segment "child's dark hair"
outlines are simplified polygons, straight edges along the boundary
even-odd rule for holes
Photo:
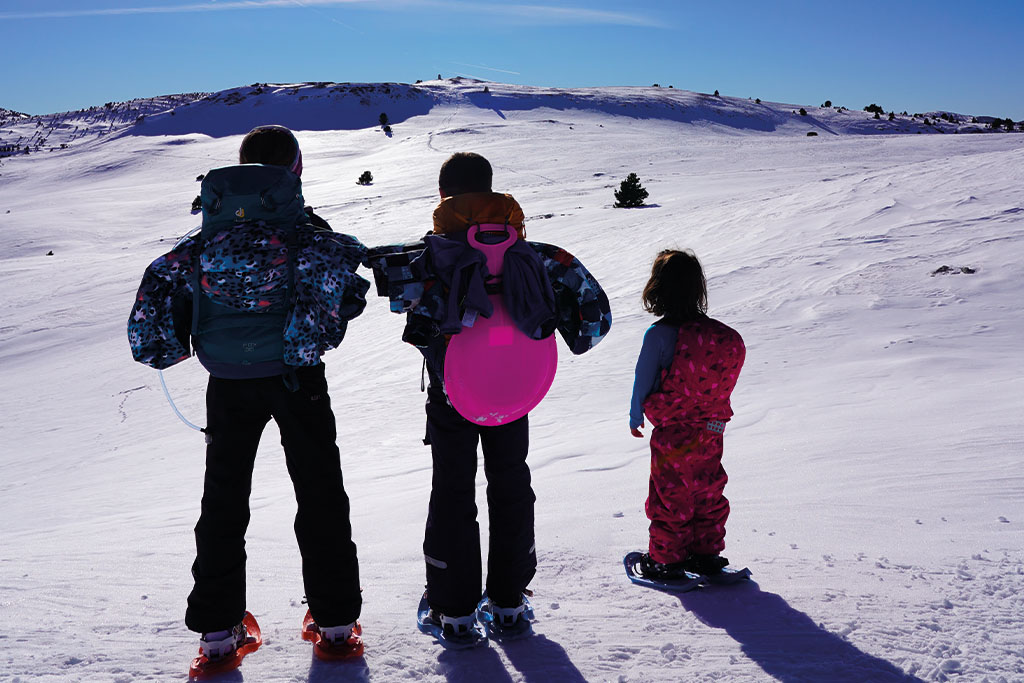
[[[700,262],[692,251],[664,250],[657,255],[654,261],[650,278],[644,289],[642,297],[645,310],[656,315],[679,321],[691,320],[706,315],[707,309],[707,288],[705,276]]]
[[[481,155],[470,152],[460,152],[454,154],[443,163],[440,170],[438,182],[439,189],[447,196],[454,196],[460,194],[474,192],[490,192],[492,185],[492,168],[488,161]]]
[[[286,167],[292,167],[295,162],[299,152],[298,142],[290,130],[281,126],[260,126],[249,132],[243,140],[239,149],[239,164],[254,163]]]

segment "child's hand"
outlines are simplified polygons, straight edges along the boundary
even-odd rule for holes
[[[643,434],[640,430],[640,428],[645,426],[642,420],[638,428],[630,428],[631,435],[637,438],[643,438]]]

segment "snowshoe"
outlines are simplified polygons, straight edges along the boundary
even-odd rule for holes
[[[364,652],[364,645],[361,637],[362,629],[358,621],[346,626],[319,628],[308,609],[302,625],[302,639],[313,642],[313,651],[317,658],[326,661],[334,661],[350,659],[361,657]]]
[[[477,609],[477,617],[487,630],[489,636],[499,640],[511,640],[526,637],[532,634],[533,609],[526,595],[522,595],[522,601],[517,607],[509,608],[500,607],[491,601],[485,593]]]
[[[246,655],[258,649],[262,643],[262,636],[260,628],[251,612],[246,612],[242,622],[229,631],[216,634],[204,634],[200,642],[199,656],[193,659],[189,671],[190,680],[197,680],[236,669]]]
[[[624,558],[624,565],[627,576],[633,583],[669,592],[687,592],[695,589],[708,581],[705,576],[673,567],[671,572],[649,576],[644,573],[644,565],[650,566],[651,561],[646,553],[636,552],[630,552]],[[647,557],[647,564],[643,561]],[[665,567],[672,565],[659,565]]]
[[[639,571],[645,578],[663,581],[675,581],[687,578],[687,573],[698,574],[704,573],[696,570],[689,570],[685,567],[683,562],[667,563],[661,563],[654,560],[649,553],[645,553],[640,557],[639,567]]]
[[[425,592],[417,609],[417,623],[420,631],[437,639],[438,643],[444,647],[452,649],[466,649],[487,644],[487,636],[475,613],[464,617],[449,617],[430,608]]]
[[[729,584],[741,582],[749,579],[752,573],[748,568],[736,569],[729,566],[729,559],[716,555],[710,555],[695,554],[682,563],[689,571],[704,575],[711,584]]]

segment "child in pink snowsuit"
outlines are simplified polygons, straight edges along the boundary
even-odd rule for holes
[[[738,332],[707,315],[706,281],[700,263],[692,252],[665,250],[657,256],[643,294],[645,310],[662,317],[647,330],[637,364],[630,416],[631,434],[640,438],[645,414],[653,426],[650,439],[652,458],[646,513],[651,522],[649,549],[640,562],[640,571],[647,577],[665,579],[681,578],[684,571],[707,575],[719,573],[729,562],[718,554],[724,549],[725,526],[730,506],[723,493],[728,478],[721,464],[724,427],[732,415],[730,399],[744,360],[746,349]]]

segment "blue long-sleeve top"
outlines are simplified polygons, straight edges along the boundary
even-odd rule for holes
[[[630,411],[630,428],[638,428],[643,422],[643,402],[649,395],[660,387],[662,371],[670,367],[674,354],[680,327],[661,319],[650,326],[645,333],[640,353],[637,362]]]

